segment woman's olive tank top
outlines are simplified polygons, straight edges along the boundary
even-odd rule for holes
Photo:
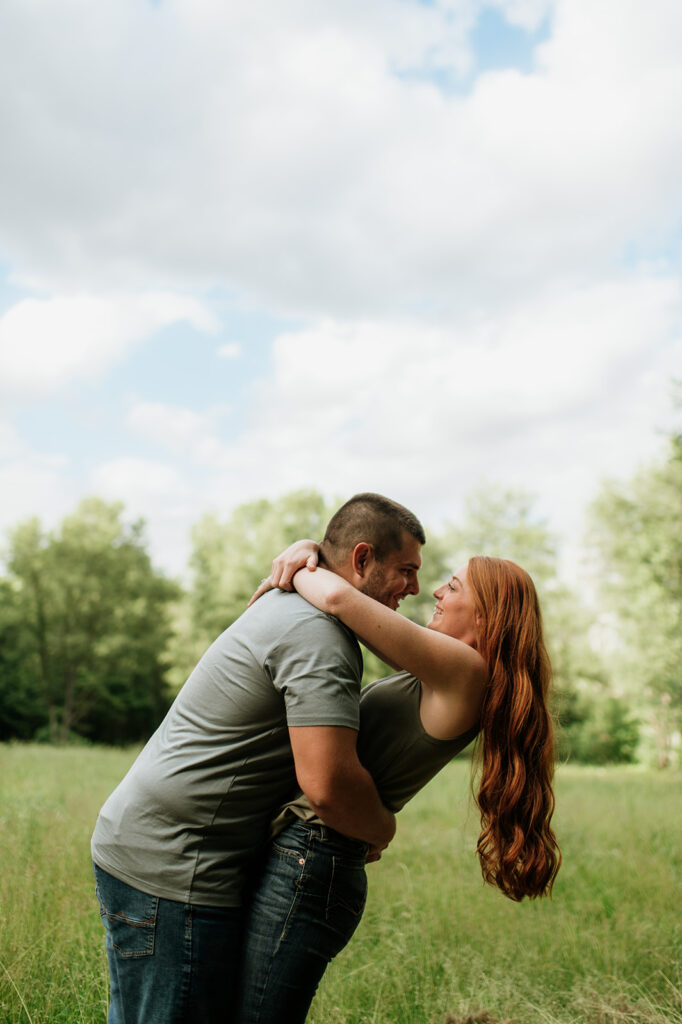
[[[478,731],[477,726],[451,740],[439,740],[426,733],[420,719],[421,682],[408,672],[399,672],[369,684],[362,690],[360,705],[360,728],[358,742],[358,758],[371,774],[385,805],[394,812],[399,810],[458,753],[474,739]],[[273,824],[272,834],[276,834],[294,818],[310,821],[319,821],[301,793],[296,799],[286,806]]]
[[[408,672],[400,672],[369,684],[362,692],[358,754],[362,763],[370,772],[385,805],[394,812],[400,809],[458,753],[472,741],[478,732],[478,725],[452,740],[442,740],[432,737],[424,730],[420,716],[421,682]]]

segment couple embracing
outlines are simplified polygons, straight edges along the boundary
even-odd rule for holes
[[[246,611],[207,649],[163,721],[100,813],[91,843],[98,899],[105,928],[111,990],[108,1024],[297,1024],[304,1021],[325,966],[350,940],[363,912],[366,892],[365,863],[379,858],[395,834],[395,813],[465,746],[479,734],[481,831],[477,848],[484,878],[515,901],[549,892],[561,858],[551,829],[553,738],[547,700],[550,675],[537,598],[531,578],[511,561],[476,556],[433,593],[437,604],[426,628],[396,613],[402,598],[417,593],[424,529],[411,511],[381,495],[364,493],[351,498],[330,520],[322,544],[300,541],[279,557]],[[360,690],[362,658],[357,637],[397,672]]]

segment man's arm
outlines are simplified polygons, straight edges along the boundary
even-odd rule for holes
[[[316,814],[329,826],[344,834],[361,840],[380,850],[386,847],[396,833],[395,817],[382,803],[371,776],[358,760],[356,749],[357,733],[354,729],[336,726],[300,726],[288,727],[298,782]]]

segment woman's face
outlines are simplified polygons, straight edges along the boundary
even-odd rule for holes
[[[436,602],[432,618],[426,627],[442,632],[474,647],[476,638],[476,612],[473,596],[468,580],[467,567],[459,568],[449,581],[434,591]]]

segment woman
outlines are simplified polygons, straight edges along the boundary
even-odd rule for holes
[[[274,585],[287,586],[293,567],[308,565],[294,576],[295,590],[321,610],[338,617],[387,663],[404,670],[363,689],[358,750],[386,805],[395,812],[480,732],[480,782],[477,801],[482,817],[477,849],[484,879],[515,901],[550,893],[561,858],[550,824],[553,808],[553,731],[547,701],[551,670],[543,639],[540,609],[532,579],[512,561],[476,556],[435,592],[436,607],[425,629],[361,593],[333,572],[316,568],[317,546],[307,540],[294,545],[273,562],[273,572],[254,597]],[[361,918],[366,890],[364,860],[378,859],[381,853],[325,827],[301,798],[287,807],[274,827],[279,830],[255,885],[247,926],[240,1024],[297,1024],[304,1019],[327,963],[348,942]]]

